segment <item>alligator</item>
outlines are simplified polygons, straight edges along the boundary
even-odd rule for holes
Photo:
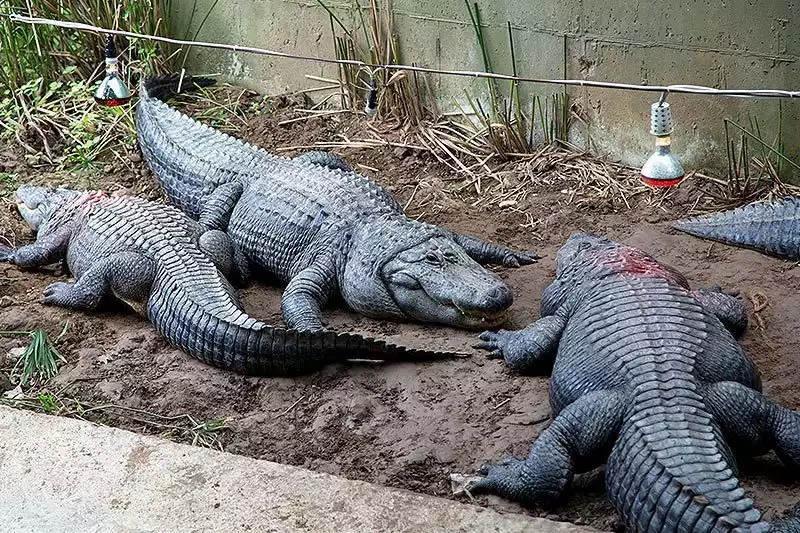
[[[742,247],[750,248],[766,254],[788,259],[796,260],[800,259],[800,198],[792,197],[784,197],[772,202],[755,202],[733,210],[676,221],[670,224],[672,228],[702,238]]]
[[[164,103],[177,90],[178,78],[174,75],[142,82],[137,110],[137,133],[143,156],[171,202],[208,229],[225,230],[253,268],[287,285],[282,300],[282,314],[288,327],[314,330],[323,328],[322,306],[334,297],[341,297],[352,310],[377,318],[441,323],[464,328],[482,329],[500,324],[513,300],[512,293],[499,276],[480,265],[490,263],[513,267],[536,262],[536,254],[520,252],[408,218],[390,193],[368,178],[354,172],[341,159],[333,160],[317,153],[290,159],[274,155],[193,120]],[[209,85],[212,80],[186,77],[181,85],[188,88]]]
[[[66,259],[66,265],[76,279],[75,283],[57,282],[45,288],[42,303],[80,310],[94,310],[109,296],[115,297],[149,319],[156,329],[171,342],[205,363],[244,374],[268,376],[293,375],[315,371],[326,364],[354,359],[393,361],[415,361],[453,356],[458,354],[404,348],[355,334],[288,330],[265,324],[246,314],[226,278],[234,268],[232,245],[224,232],[204,229],[176,208],[131,196],[112,197],[102,192],[23,186],[16,191],[18,209],[31,228],[38,233],[35,243],[14,249],[0,247],[0,262],[10,262],[22,268],[33,268]]]
[[[606,464],[606,490],[628,531],[651,532],[766,531],[800,532],[800,506],[786,519],[767,524],[739,484],[734,453],[754,455],[773,449],[788,467],[800,470],[800,412],[791,411],[762,396],[757,369],[723,323],[731,323],[736,331],[744,331],[746,317],[741,300],[716,288],[696,298],[684,276],[639,250],[592,235],[575,233],[556,254],[556,280],[543,291],[542,318],[520,331],[483,332],[476,347],[490,351],[490,357],[503,359],[512,370],[531,373],[552,362],[550,397],[554,418],[534,443],[526,459],[509,458],[483,466],[481,479],[467,489],[473,493],[494,493],[527,504],[553,505],[563,497],[575,474]]]

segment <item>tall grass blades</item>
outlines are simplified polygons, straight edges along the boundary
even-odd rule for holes
[[[37,89],[42,95],[52,81],[84,81],[99,73],[102,62],[105,36],[55,27],[20,24],[0,16],[0,94],[8,96],[33,80],[39,80]],[[126,0],[119,2],[108,2],[97,0],[4,0],[0,5],[0,14],[20,13],[55,19],[92,24],[113,29],[132,29],[143,33],[164,36],[168,34],[172,0]],[[144,71],[158,72],[169,68],[170,49],[168,44],[117,37],[117,47],[128,75]],[[66,78],[64,72],[69,67],[75,67]]]
[[[363,109],[366,97],[370,89],[370,82],[374,80],[378,93],[378,117],[393,120],[400,125],[420,126],[424,120],[434,117],[433,105],[427,97],[429,91],[425,79],[416,72],[378,70],[373,71],[353,65],[339,65],[339,80],[341,88],[342,107],[357,110]],[[337,59],[358,60],[365,63],[381,65],[402,63],[399,48],[394,30],[391,0],[386,0],[379,4],[378,0],[370,0],[369,6],[364,8],[354,0],[351,9],[357,19],[356,28],[348,28],[335,11],[322,0],[317,0],[318,4],[325,9],[329,16],[334,45],[334,54]]]

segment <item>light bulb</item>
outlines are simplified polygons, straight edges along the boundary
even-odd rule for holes
[[[98,87],[94,94],[95,101],[99,104],[108,107],[120,106],[128,102],[131,98],[130,92],[119,76],[117,54],[113,42],[113,37],[109,35],[106,42],[105,53],[106,76]]]
[[[656,187],[670,187],[679,184],[685,175],[681,162],[671,152],[670,146],[671,142],[670,136],[674,129],[670,106],[663,97],[660,101],[651,105],[651,134],[656,137],[656,149],[643,166],[641,170],[642,181],[649,185]]]

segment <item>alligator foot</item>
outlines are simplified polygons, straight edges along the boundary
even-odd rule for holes
[[[555,353],[561,333],[567,322],[560,316],[551,315],[540,319],[523,330],[513,331],[501,330],[497,332],[485,331],[478,337],[483,341],[474,345],[476,349],[488,350],[490,358],[504,358],[509,368],[520,373],[529,373],[534,371],[536,367],[547,361],[551,361]]]
[[[75,287],[76,283],[62,282],[55,282],[44,289],[43,296],[40,300],[41,303],[63,307],[78,309],[92,309],[97,306],[99,298],[95,299],[91,295],[85,294]]]
[[[522,494],[528,489],[524,475],[525,461],[518,458],[508,457],[496,462],[491,462],[484,465],[478,470],[478,474],[486,477],[466,487],[468,491],[474,494],[487,493],[493,493],[516,499],[515,496]]]
[[[750,455],[760,455],[772,448],[784,464],[793,472],[800,475],[800,412],[788,410],[754,390],[736,382],[728,381],[712,384],[704,391],[704,401],[727,438],[738,452]]]
[[[551,505],[559,500],[572,480],[576,464],[587,470],[601,465],[604,460],[606,451],[617,438],[625,410],[623,395],[610,389],[587,394],[566,407],[542,433],[534,443],[526,459],[506,458],[497,463],[485,465],[479,473],[487,476],[467,489],[474,493],[491,492],[527,504]]]
[[[303,161],[313,164],[326,167],[332,169],[338,169],[347,172],[353,172],[352,167],[338,155],[325,151],[311,151],[299,155],[293,159]]]
[[[737,338],[743,334],[747,327],[748,321],[746,309],[743,301],[740,296],[738,291],[725,291],[718,285],[714,285],[706,289],[703,288],[692,291],[692,295],[701,305],[705,310],[716,316],[731,333]]]
[[[506,247],[485,242],[474,237],[457,234],[454,234],[454,239],[467,253],[471,257],[477,262],[481,264],[497,264],[512,268],[516,268],[521,266],[535,263],[540,257],[534,252],[529,252],[517,251]]]

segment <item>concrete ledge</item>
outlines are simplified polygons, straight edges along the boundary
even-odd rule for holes
[[[290,532],[505,532],[591,532],[588,528],[517,515],[506,515],[469,505],[367,483],[348,480],[295,467],[202,449],[79,421],[0,407],[0,514],[5,532],[206,532],[217,531]]]

